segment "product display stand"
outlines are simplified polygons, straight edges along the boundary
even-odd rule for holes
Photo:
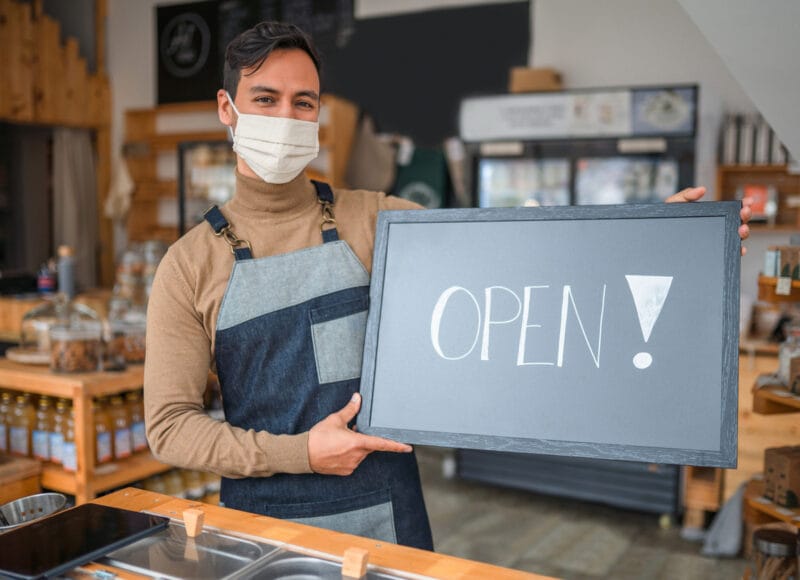
[[[121,393],[141,388],[143,383],[143,367],[139,365],[129,366],[125,371],[64,374],[51,372],[48,368],[21,364],[0,358],[0,389],[7,389],[72,400],[74,412],[77,472],[65,471],[61,466],[47,462],[42,465],[41,484],[43,488],[74,495],[76,504],[82,504],[94,498],[99,493],[129,484],[168,470],[172,467],[155,460],[149,451],[137,453],[128,458],[100,466],[95,465],[93,440],[94,436],[93,398]]]

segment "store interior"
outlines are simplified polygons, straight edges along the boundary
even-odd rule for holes
[[[799,6],[791,0],[766,3],[718,0],[340,0],[325,2],[222,0],[0,0],[0,553],[58,532],[45,524],[79,506],[98,504],[172,518],[122,532],[118,544],[85,545],[69,557],[55,556],[46,571],[70,577],[275,577],[269,566],[300,551],[312,577],[393,578],[797,578],[800,557],[800,277],[800,77],[797,68]],[[203,224],[209,205],[227,206],[238,188],[233,135],[220,120],[218,97],[227,43],[262,20],[288,21],[309,32],[321,56],[318,153],[304,173],[339,190],[378,191],[424,207],[432,217],[376,219],[371,287],[361,390],[365,403],[355,429],[414,444],[436,552],[428,553],[224,508],[219,472],[164,462],[149,447],[145,418],[148,303],[159,265],[178,239]],[[684,268],[694,285],[687,291],[670,277],[647,324],[633,278],[663,281],[666,267]],[[540,290],[559,287],[552,322],[552,362],[534,362],[535,335],[552,320],[533,310]],[[225,421],[225,391],[211,363],[202,408],[214,421]],[[505,386],[532,369],[553,380],[556,391],[518,395]],[[450,312],[467,296],[467,342],[447,342]],[[636,270],[637,260],[654,265],[623,282],[624,308],[603,277]],[[484,375],[483,370],[504,346],[514,351],[514,370]],[[596,384],[571,358],[572,348],[599,371],[605,314],[604,372]],[[669,197],[694,186],[706,188],[701,202],[663,206]],[[586,304],[581,284],[603,284],[599,320]],[[520,277],[512,263],[529,260],[544,267],[535,283]],[[417,319],[403,304],[434,313],[420,340],[412,332]],[[550,233],[518,243],[515,226],[538,224]],[[644,350],[618,370],[609,360],[633,344]],[[450,384],[431,399],[443,408],[419,412],[434,384]],[[402,236],[407,223],[434,233],[418,242]],[[740,203],[750,208],[747,233],[739,248]],[[517,315],[489,314],[492,296],[498,309],[516,299]],[[0,574],[11,574],[21,562],[2,556]],[[461,256],[474,272],[461,285]],[[638,314],[629,327],[617,322],[625,311]],[[657,395],[635,393],[649,382]],[[189,533],[198,509],[201,531]],[[514,321],[513,338],[500,330]],[[439,359],[426,363],[431,344]]]

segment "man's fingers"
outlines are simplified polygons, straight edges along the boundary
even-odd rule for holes
[[[352,421],[359,411],[361,402],[361,397],[359,393],[354,393],[347,405],[336,413],[342,421],[346,424],[350,423]]]
[[[403,453],[408,453],[413,450],[411,446],[406,444],[379,437],[360,434],[360,446],[369,452],[377,451],[381,451]]]
[[[665,200],[668,203],[697,201],[706,193],[706,187],[699,187],[687,188],[671,196]]]

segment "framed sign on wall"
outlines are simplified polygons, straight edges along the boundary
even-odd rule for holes
[[[680,464],[731,467],[736,466],[740,241],[738,202],[409,211],[379,213],[362,375],[363,406],[358,421],[360,431],[416,444]]]

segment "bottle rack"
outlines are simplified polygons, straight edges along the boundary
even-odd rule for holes
[[[78,467],[74,473],[48,462],[43,463],[41,478],[41,487],[73,495],[77,504],[82,504],[94,498],[100,493],[141,480],[153,475],[167,471],[173,467],[156,460],[149,451],[136,453],[128,458],[99,466],[95,465],[93,446],[94,426],[92,403],[93,398],[122,393],[141,388],[143,383],[143,366],[133,365],[120,372],[101,372],[66,374],[53,373],[48,368],[21,364],[0,358],[0,388],[8,389],[72,400],[74,413],[76,454]]]

